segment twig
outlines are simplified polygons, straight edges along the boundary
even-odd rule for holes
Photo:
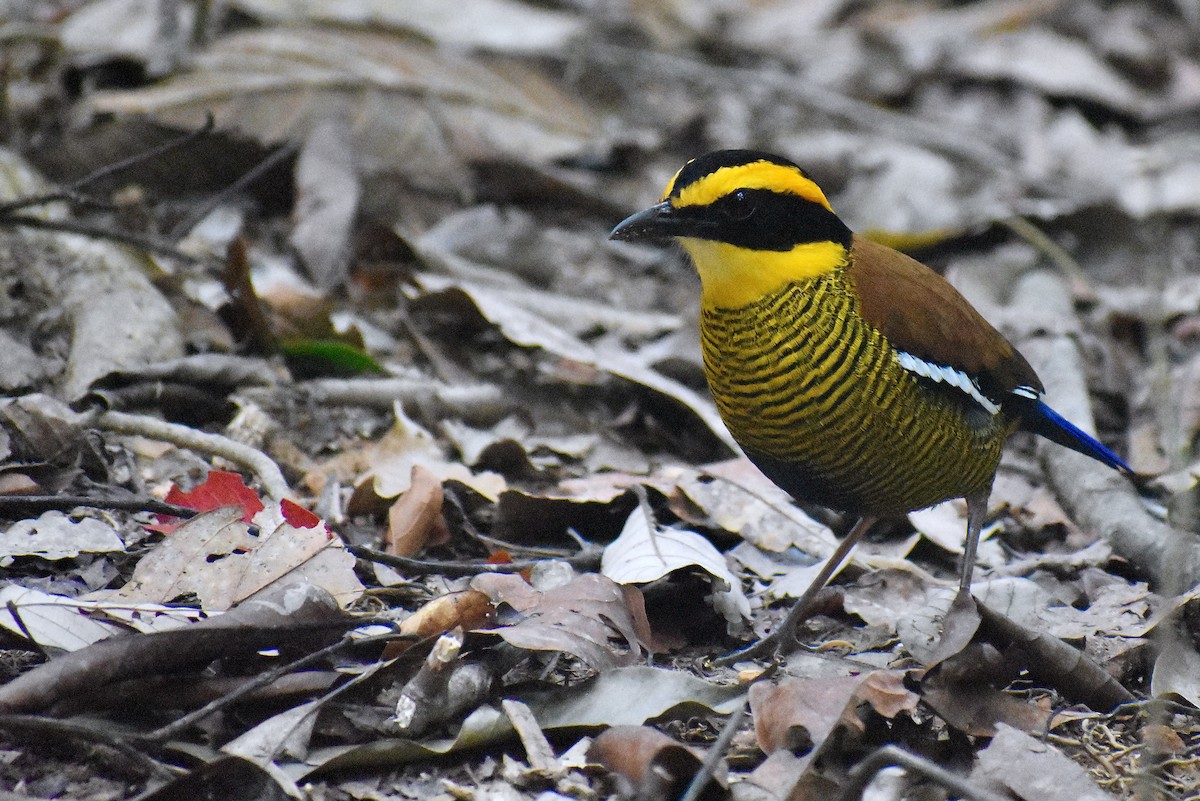
[[[30,228],[78,234],[134,246],[150,252],[170,257],[188,264],[202,264],[213,263],[217,260],[210,256],[200,256],[182,251],[172,243],[155,236],[70,220],[51,220],[20,214],[0,215],[0,225],[12,225]]]
[[[300,145],[295,142],[290,142],[267,156],[256,165],[228,186],[212,195],[194,209],[171,229],[167,236],[170,241],[176,242],[183,238],[215,208],[228,198],[250,185],[268,171],[298,150]]]
[[[338,641],[286,664],[279,665],[261,674],[230,692],[158,729],[148,733],[133,735],[128,739],[151,743],[161,743],[177,737],[197,722],[214,713],[234,703],[253,692],[265,687],[283,676],[305,667],[350,645],[377,639],[390,639],[402,636],[395,633],[380,635],[376,638],[366,638],[354,639],[349,632]]]
[[[262,452],[224,436],[202,432],[189,427],[160,420],[156,418],[113,411],[106,411],[96,415],[91,422],[94,427],[118,433],[144,436],[223,458],[252,472],[258,479],[264,493],[274,500],[279,500],[289,497],[290,489],[277,464]]]
[[[797,643],[795,635],[799,625],[809,618],[818,604],[818,599],[827,582],[833,577],[854,546],[878,518],[864,517],[859,520],[824,563],[819,571],[804,592],[794,603],[788,614],[775,630],[750,647],[717,658],[712,661],[718,665],[730,665],[738,661],[774,656],[780,653],[786,654],[796,649]]]
[[[859,801],[867,785],[884,768],[894,766],[902,767],[909,771],[923,776],[959,796],[980,801],[1007,801],[1006,797],[976,785],[957,775],[927,760],[903,750],[894,745],[887,745],[878,749],[862,761],[850,772],[849,779],[837,801]]]
[[[24,512],[53,510],[66,511],[80,507],[133,512],[149,512],[187,519],[197,514],[196,510],[150,498],[139,497],[125,498],[97,497],[74,495],[30,495],[26,496],[0,496],[0,511],[17,510]]]
[[[546,559],[522,560],[498,564],[435,560],[422,560],[392,555],[364,546],[348,545],[347,550],[356,556],[369,561],[381,563],[417,574],[439,574],[456,577],[471,576],[489,573],[516,573],[533,568]],[[599,567],[602,549],[594,548],[558,560],[567,563],[580,570],[594,570]]]
[[[1020,215],[998,219],[999,224],[1007,228],[1030,244],[1052,261],[1055,265],[1070,281],[1073,293],[1077,297],[1093,303],[1096,299],[1096,292],[1079,263],[1070,252],[1055,241],[1036,225]]]
[[[58,201],[66,201],[78,203],[95,203],[99,202],[80,194],[84,188],[109,176],[158,157],[193,141],[211,132],[214,127],[214,117],[209,111],[203,125],[194,130],[149,149],[112,163],[103,166],[87,174],[68,185],[63,189],[39,195],[17,199],[0,205],[0,216],[9,217],[14,211]]]
[[[744,718],[748,703],[748,696],[744,696],[731,714],[717,739],[709,748],[702,764],[679,801],[696,801],[711,780],[717,766],[725,755]]]
[[[498,386],[487,384],[455,386],[445,384],[426,376],[388,378],[325,379],[310,381],[298,385],[298,390],[317,403],[352,405],[389,409],[398,401],[433,406],[469,420],[497,420],[512,409],[512,398],[506,398]]]

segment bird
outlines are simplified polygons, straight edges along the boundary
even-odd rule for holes
[[[893,518],[958,497],[967,501],[967,530],[958,594],[969,598],[978,542],[1004,443],[1015,431],[1026,430],[1132,476],[1134,472],[1117,454],[1055,412],[1044,400],[1044,387],[1028,360],[941,275],[905,254],[853,233],[835,212],[819,185],[791,160],[758,150],[717,150],[688,161],[668,183],[660,202],[626,218],[609,235],[615,241],[676,240],[700,276],[700,340],[705,376],[721,418],[750,461],[795,500],[858,515],[858,520],[787,618],[756,650],[792,648],[802,609],[826,583],[863,533],[879,519]]]

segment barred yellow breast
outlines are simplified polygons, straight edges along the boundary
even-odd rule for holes
[[[764,473],[798,499],[860,514],[894,516],[948,499],[970,495],[990,486],[1011,421],[970,407],[971,398],[929,392],[920,385],[920,379],[901,365],[890,342],[863,319],[843,268],[819,277],[792,283],[745,306],[733,308],[706,306],[700,316],[701,343],[711,392],[730,431]]]

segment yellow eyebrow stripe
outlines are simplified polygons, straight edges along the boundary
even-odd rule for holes
[[[775,192],[793,194],[820,205],[832,213],[832,209],[824,194],[817,184],[804,176],[795,168],[761,160],[752,163],[723,167],[682,189],[671,204],[677,208],[708,205],[738,189],[768,189]],[[674,186],[675,178],[670,185]]]

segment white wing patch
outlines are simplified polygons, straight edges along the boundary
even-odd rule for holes
[[[922,377],[957,388],[969,396],[991,415],[996,415],[1001,408],[982,394],[973,380],[962,371],[946,366],[941,366],[928,362],[903,351],[898,351],[896,358],[901,367]],[[1020,391],[1032,392],[1030,389],[1022,387],[1014,391],[1018,394],[1025,394]]]

